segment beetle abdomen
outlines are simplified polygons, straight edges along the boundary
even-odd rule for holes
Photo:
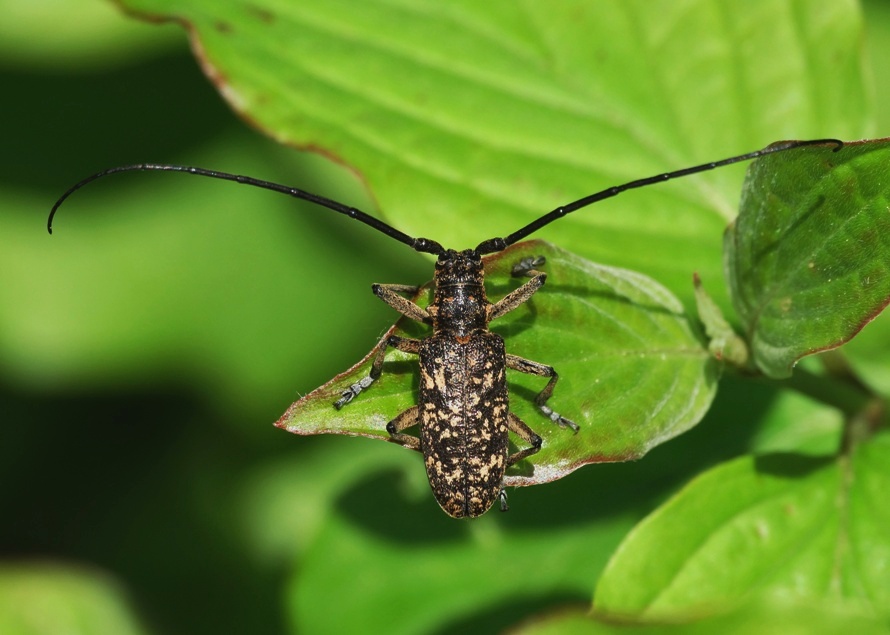
[[[436,334],[423,341],[420,350],[420,443],[429,480],[437,501],[445,512],[454,517],[479,516],[489,509],[499,494],[508,452],[508,436],[507,427],[508,399],[505,375],[505,350],[502,337],[490,332],[479,332],[464,339]]]

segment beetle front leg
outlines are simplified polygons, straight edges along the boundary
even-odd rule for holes
[[[533,277],[542,273],[536,269],[545,264],[547,259],[543,256],[532,256],[521,259],[511,270],[511,275],[518,277],[523,276]]]
[[[538,408],[555,423],[563,427],[570,427],[577,433],[579,426],[551,409],[546,403],[551,396],[558,379],[558,375],[553,367],[510,354],[506,354],[506,364],[508,368],[528,374],[546,377],[550,378],[546,386],[536,397],[534,401]]]
[[[527,301],[542,287],[548,275],[534,268],[541,265],[546,261],[543,256],[524,258],[512,268],[512,276],[528,276],[532,278],[521,286],[508,294],[489,308],[489,320],[494,320],[508,313]]]
[[[373,284],[372,289],[373,293],[390,306],[403,315],[418,322],[428,323],[430,319],[428,312],[410,300],[399,294],[404,293],[415,295],[420,287],[410,285],[392,284]]]
[[[379,349],[375,355],[369,375],[352,385],[341,393],[341,398],[332,404],[338,410],[350,402],[359,394],[368,387],[381,376],[386,352],[391,347],[406,353],[419,354],[421,341],[394,335],[389,335],[384,337],[378,345]]]

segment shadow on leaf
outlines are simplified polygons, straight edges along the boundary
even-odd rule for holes
[[[755,456],[755,467],[758,472],[774,476],[790,478],[804,478],[813,472],[829,465],[835,461],[834,457],[821,456],[817,457],[787,452]]]
[[[370,476],[342,494],[335,504],[339,513],[356,525],[380,538],[406,545],[440,544],[447,541],[458,542],[466,537],[467,526],[455,521],[440,511],[431,492],[419,497],[405,491],[407,485],[404,474],[400,470],[389,469]],[[418,459],[416,469],[423,470],[422,464]]]

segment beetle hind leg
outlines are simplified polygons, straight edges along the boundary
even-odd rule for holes
[[[392,440],[410,449],[421,451],[420,444],[420,439],[414,436],[402,433],[402,431],[418,423],[419,419],[419,406],[414,406],[409,408],[401,413],[387,424],[386,429]]]
[[[534,432],[531,428],[516,415],[510,411],[507,416],[507,425],[508,429],[516,434],[525,441],[529,443],[531,447],[518,451],[507,457],[506,464],[506,468],[536,453],[540,450],[543,443],[541,437]]]

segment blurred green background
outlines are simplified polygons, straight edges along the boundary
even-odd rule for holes
[[[552,485],[515,491],[508,522],[494,513],[473,524],[457,523],[442,514],[428,492],[418,458],[393,445],[348,438],[298,438],[271,427],[289,403],[351,365],[368,351],[395,315],[369,293],[371,282],[422,282],[430,276],[428,261],[347,220],[273,195],[217,182],[159,174],[118,175],[79,193],[57,217],[52,239],[45,232],[45,218],[54,199],[78,179],[104,167],[148,161],[202,165],[296,185],[372,211],[376,207],[354,175],[318,157],[276,146],[230,113],[196,66],[181,28],[128,21],[106,2],[61,0],[27,3],[0,0],[0,68],[4,86],[0,183],[0,503],[0,633],[56,633],[63,624],[76,633],[220,633],[337,632],[338,628],[386,625],[391,632],[492,631],[551,607],[588,602],[596,579],[613,548],[636,521],[692,474],[744,450],[752,432],[707,426],[743,404],[751,411],[766,407],[775,394],[767,387],[724,385],[705,424],[633,465],[595,465]],[[889,53],[890,13],[884,0],[865,2],[869,52],[876,69]],[[890,132],[888,82],[878,81],[879,131]],[[600,500],[596,509],[572,504],[592,491]]]

